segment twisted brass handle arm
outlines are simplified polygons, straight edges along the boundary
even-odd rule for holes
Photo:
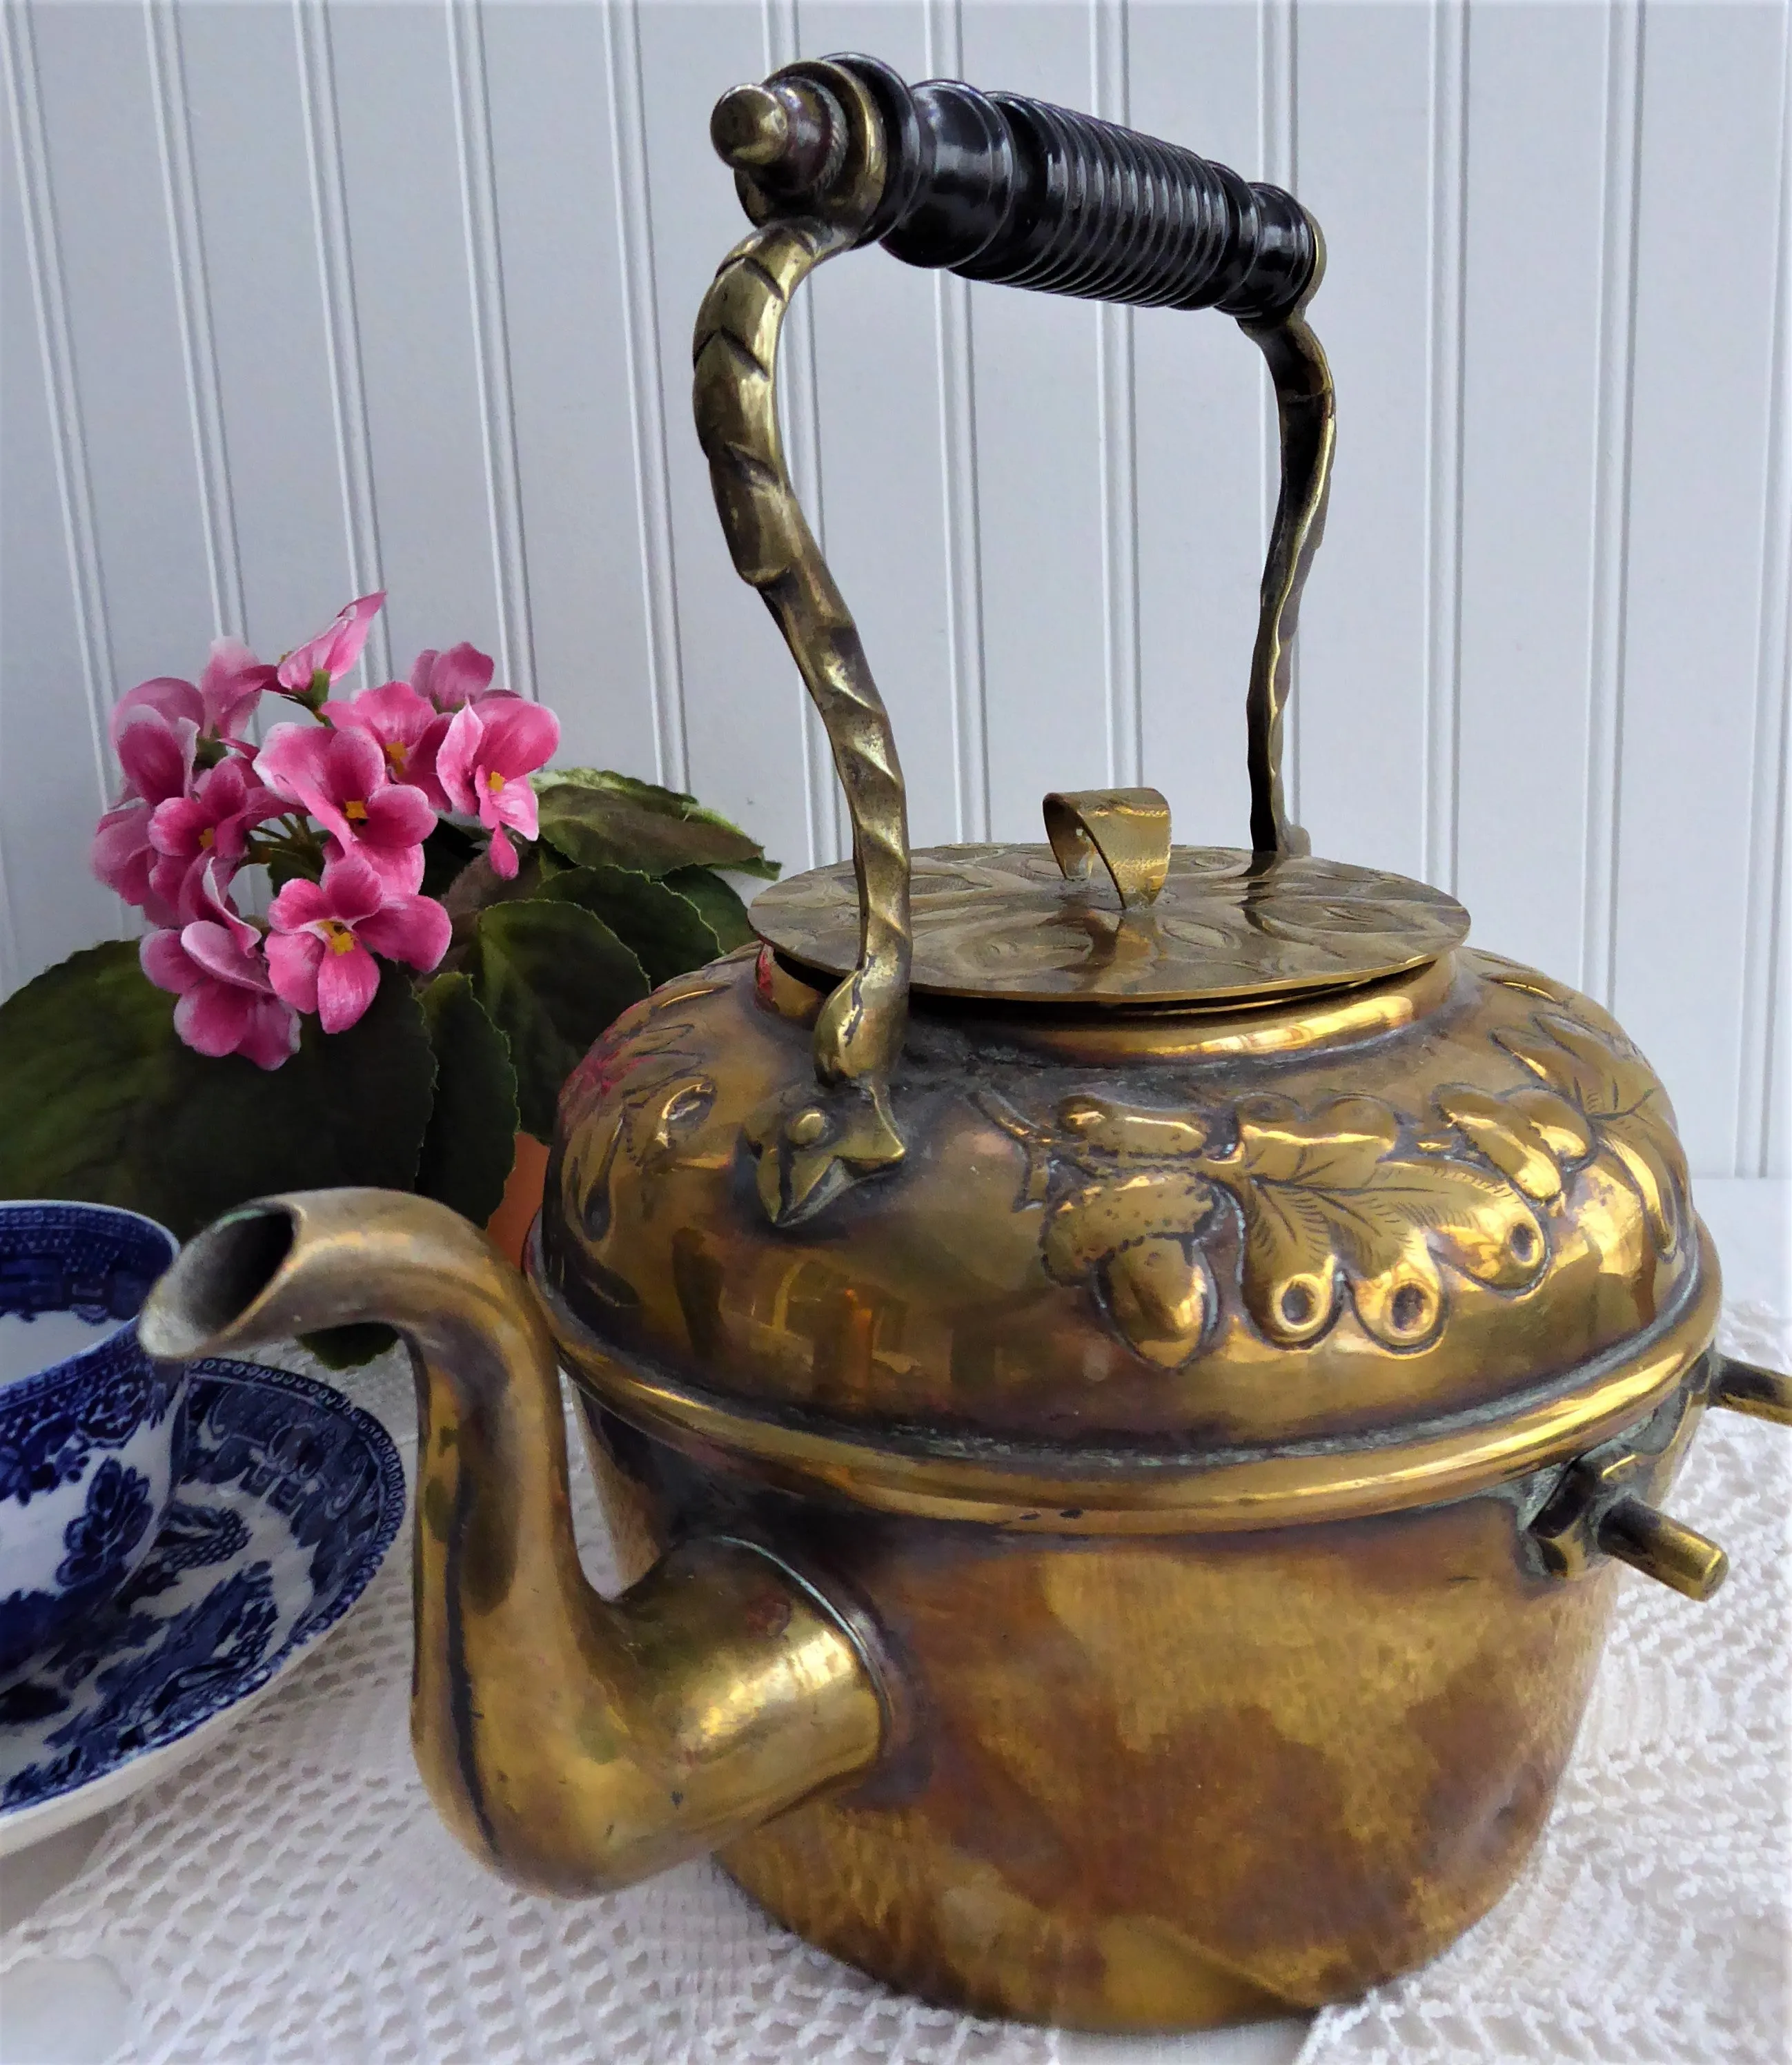
[[[1257,853],[1306,853],[1306,835],[1287,818],[1280,766],[1298,600],[1322,527],[1334,438],[1334,391],[1325,357],[1302,313],[1323,271],[1323,240],[1293,198],[1162,143],[1015,95],[987,96],[947,81],[913,89],[871,59],[846,58],[799,63],[722,97],[711,131],[758,228],[724,261],[700,310],[696,335],[695,415],[735,568],[761,593],[785,636],[826,729],[850,813],[861,919],[858,966],[826,999],[813,1034],[817,1091],[792,1090],[752,1116],[746,1129],[764,1206],[776,1224],[789,1225],[818,1210],[849,1182],[898,1162],[904,1150],[889,1105],[888,1079],[904,1037],[911,955],[908,840],[903,786],[890,726],[855,626],[798,505],[781,449],[775,394],[777,345],[791,296],[815,265],[858,244],[882,240],[907,261],[1069,294],[1227,309],[1264,352],[1278,399],[1283,479],[1265,569],[1247,704],[1252,843]]]
[[[794,1092],[753,1116],[747,1139],[759,1158],[759,1192],[774,1223],[790,1224],[819,1210],[850,1179],[898,1162],[904,1149],[889,1111],[887,1081],[905,1031],[911,950],[909,843],[903,783],[890,726],[854,620],[805,519],[789,475],[777,422],[775,380],[778,341],[792,295],[813,268],[855,242],[878,190],[879,129],[867,103],[854,129],[863,162],[847,168],[831,212],[773,221],[741,243],[723,263],[700,307],[695,334],[695,415],[724,532],[737,572],[758,591],[782,631],[825,728],[850,814],[861,917],[859,964],[827,997],[814,1029],[813,1053],[820,1095]],[[832,82],[848,98],[864,91],[847,73]]]
[[[1313,556],[1322,539],[1335,441],[1335,397],[1326,354],[1299,312],[1269,325],[1241,325],[1264,353],[1277,397],[1281,462],[1281,487],[1261,584],[1259,623],[1247,694],[1247,755],[1251,800],[1251,843],[1254,852],[1306,854],[1311,849],[1307,834],[1288,818],[1284,794],[1282,732],[1291,683],[1292,645],[1301,598]]]

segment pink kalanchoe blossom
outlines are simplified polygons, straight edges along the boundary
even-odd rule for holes
[[[385,600],[384,590],[360,598],[345,606],[326,630],[284,656],[276,669],[278,685],[285,690],[303,692],[314,689],[321,677],[322,685],[330,685],[346,674],[359,661],[373,619]]]
[[[506,879],[516,876],[519,863],[506,829],[513,829],[531,841],[539,834],[536,798],[527,777],[546,764],[559,746],[559,726],[558,718],[544,707],[519,698],[494,697],[462,709],[454,715],[437,754],[436,774],[453,808],[476,815],[492,833],[488,855],[494,871]]]
[[[155,807],[150,819],[149,838],[157,856],[151,871],[151,887],[184,919],[195,915],[200,875],[217,864],[219,885],[225,884],[244,856],[250,829],[281,812],[285,806],[274,794],[254,780],[242,761],[232,757],[199,777],[189,794],[172,797]]]
[[[368,729],[331,729],[297,722],[274,726],[255,761],[255,774],[276,794],[300,804],[332,834],[333,855],[366,861],[392,894],[409,894],[418,887],[425,866],[421,843],[434,827],[436,812],[421,788],[390,782],[385,755]]]
[[[151,879],[159,856],[151,842],[151,828],[155,810],[166,802],[185,797],[191,788],[198,738],[198,726],[190,717],[168,717],[152,705],[145,703],[115,714],[113,740],[127,779],[121,803],[100,817],[91,850],[91,864],[96,876],[127,902],[144,910],[157,925],[179,923],[176,904]]]
[[[246,645],[234,639],[221,638],[214,642],[208,663],[197,685],[178,677],[156,677],[138,685],[121,698],[112,718],[112,738],[116,746],[120,728],[136,710],[148,709],[171,721],[190,721],[202,742],[218,741],[244,750],[243,732],[262,694],[276,685],[276,669],[258,660]]]
[[[380,747],[393,782],[418,787],[437,810],[450,808],[435,774],[436,756],[450,720],[407,683],[392,681],[365,691],[350,701],[329,701],[322,705],[318,714],[338,730],[355,729],[366,733]]]
[[[302,1011],[316,1011],[325,1033],[342,1031],[358,1020],[373,999],[380,980],[375,952],[426,971],[438,964],[449,944],[452,924],[445,907],[431,899],[414,895],[389,895],[373,868],[358,857],[346,855],[327,864],[321,883],[301,879],[289,883],[272,901],[267,952],[273,987],[279,996]]]
[[[278,1068],[299,1045],[299,1016],[288,1003],[277,997],[264,957],[262,935],[237,913],[217,883],[212,863],[200,868],[195,903],[199,915],[180,928],[151,932],[140,944],[139,958],[144,973],[155,985],[177,996],[173,1021],[179,1036],[190,1048],[212,1057],[240,1053],[265,1071]]]
[[[410,672],[410,685],[438,710],[449,713],[494,696],[509,698],[511,692],[491,689],[494,659],[464,641],[443,651],[428,649],[419,653]]]
[[[180,922],[176,906],[155,890],[152,878],[158,857],[149,838],[153,806],[139,800],[130,800],[101,815],[90,850],[90,865],[95,877],[130,905],[143,910],[155,925],[169,925]]]

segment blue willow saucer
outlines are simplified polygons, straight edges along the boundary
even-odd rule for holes
[[[333,1389],[304,1376],[224,1359],[202,1359],[189,1365],[188,1453],[180,1484],[150,1554],[123,1590],[86,1618],[78,1631],[0,1680],[0,1854],[111,1804],[184,1762],[231,1710],[242,1707],[343,1616],[365,1590],[394,1538],[406,1507],[402,1465],[383,1426]]]

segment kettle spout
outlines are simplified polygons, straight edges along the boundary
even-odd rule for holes
[[[564,1422],[553,1341],[528,1286],[477,1230],[445,1206],[394,1191],[343,1189],[265,1198],[228,1213],[189,1243],[150,1295],[139,1327],[147,1351],[166,1360],[239,1352],[334,1324],[381,1320],[410,1344],[418,1397],[412,1734],[419,1768],[442,1815],[469,1848],[523,1885],[564,1894],[611,1890],[733,1840],[816,1792],[870,1769],[884,1744],[886,1703],[874,1663],[841,1614],[765,1548],[724,1537],[685,1542],[613,1602],[599,1596],[583,1576],[571,1521]]]

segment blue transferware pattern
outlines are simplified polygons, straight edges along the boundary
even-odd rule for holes
[[[152,1364],[138,1343],[135,1318],[150,1287],[176,1254],[174,1238],[154,1222],[111,1206],[35,1202],[0,1205],[0,1315],[30,1323],[50,1313],[72,1313],[92,1325],[116,1324],[87,1348],[0,1387],[0,1673],[10,1670],[95,1610],[147,1554],[179,1475],[185,1430],[183,1372]]]
[[[132,1579],[79,1630],[0,1685],[0,1821],[102,1778],[132,1757],[166,1747],[257,1691],[353,1605],[382,1561],[403,1516],[403,1469],[385,1429],[329,1387],[295,1373],[210,1358],[189,1366],[185,1471],[150,1554]]]

